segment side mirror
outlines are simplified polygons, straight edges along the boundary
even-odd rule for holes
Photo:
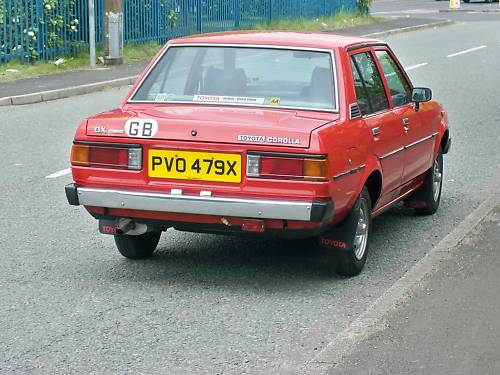
[[[428,88],[421,87],[417,87],[412,89],[412,100],[415,104],[415,110],[418,111],[419,109],[419,104],[423,102],[427,102],[431,100],[432,98],[432,90]]]

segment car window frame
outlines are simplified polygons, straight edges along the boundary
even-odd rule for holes
[[[376,46],[372,48],[372,55],[375,57],[376,63],[381,73],[382,78],[390,104],[391,109],[403,107],[405,106],[412,105],[411,101],[405,104],[399,106],[395,106],[391,94],[389,85],[384,73],[380,62],[377,55],[376,56],[376,51],[384,51],[388,53],[396,64],[402,73],[404,79],[405,79],[411,90],[415,87],[414,86],[406,71],[399,60],[389,46]]]
[[[159,53],[155,60],[149,67],[129,93],[123,103],[126,104],[136,104],[175,105],[179,104],[219,106],[246,107],[257,108],[295,110],[332,113],[339,114],[341,110],[340,91],[339,85],[340,85],[338,70],[337,54],[335,48],[321,48],[299,47],[279,45],[271,45],[227,43],[173,43],[166,45],[164,49]],[[289,106],[279,106],[259,104],[223,103],[207,103],[209,102],[200,103],[189,101],[178,101],[170,103],[141,100],[136,100],[132,99],[148,77],[170,48],[181,47],[192,47],[224,47],[247,48],[260,48],[284,50],[328,53],[330,57],[330,64],[332,72],[332,88],[335,99],[333,103],[334,108],[317,108]]]
[[[354,73],[352,70],[352,61],[353,56],[364,53],[369,53],[374,61],[376,68],[380,77],[388,105],[388,108],[366,114],[362,114],[362,118],[365,118],[382,114],[391,111],[393,107],[392,99],[388,93],[388,87],[379,62],[375,55],[374,50],[372,46],[365,46],[358,48],[349,50],[348,55],[348,63],[350,75],[350,79],[352,83],[353,92],[356,96],[356,104],[357,102],[357,96],[355,91]],[[359,70],[357,74],[360,74]]]

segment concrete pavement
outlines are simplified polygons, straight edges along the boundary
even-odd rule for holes
[[[453,256],[440,265],[439,271],[424,281],[415,296],[385,321],[385,329],[360,343],[355,350],[340,363],[330,369],[328,373],[332,375],[367,374],[413,374],[467,375],[471,374],[494,375],[500,373],[500,286],[498,274],[500,267],[500,206],[496,206],[453,252]]]

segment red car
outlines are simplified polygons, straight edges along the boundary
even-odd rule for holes
[[[365,264],[373,218],[401,200],[421,214],[433,214],[438,208],[441,194],[443,159],[451,144],[446,113],[440,104],[431,100],[431,89],[414,87],[390,47],[383,41],[318,33],[265,32],[233,32],[193,36],[170,41],[149,64],[120,107],[82,121],[75,135],[71,156],[74,183],[65,187],[69,204],[82,206],[99,221],[100,232],[114,235],[118,251],[127,258],[140,259],[153,255],[162,232],[172,227],[178,230],[207,233],[275,236],[285,238],[317,238],[335,271],[344,275],[357,275]]]

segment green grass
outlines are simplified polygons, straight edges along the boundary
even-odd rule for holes
[[[251,28],[258,30],[280,30],[303,31],[324,31],[383,22],[385,19],[374,17],[368,14],[361,14],[341,12],[332,17],[325,17],[313,19],[290,19],[276,20],[268,23],[258,24]],[[86,69],[89,67],[89,53],[82,52],[72,56],[68,56],[64,57],[65,63],[57,66],[52,62],[38,62],[31,64],[22,64],[18,62],[14,62],[0,65],[0,81],[6,81],[43,75],[66,71]],[[151,59],[157,53],[161,46],[153,42],[140,44],[129,43],[124,46],[124,62],[128,63],[136,61]],[[103,50],[101,48],[96,51],[97,56],[103,56]],[[18,72],[5,72],[8,70],[15,70]],[[98,60],[98,67],[101,65]]]
[[[313,19],[286,19],[278,20],[254,26],[254,29],[261,30],[280,30],[303,31],[327,31],[370,24],[384,22],[383,18],[374,17],[369,14],[361,14],[341,12],[332,17],[324,17]]]
[[[89,68],[89,54],[85,52],[81,52],[73,56],[64,56],[65,63],[60,65],[55,65],[54,61],[48,62],[38,62],[31,64],[22,64],[18,62],[12,62],[0,65],[0,81],[7,81],[16,79],[33,77],[67,71],[85,69]],[[129,43],[124,46],[124,62],[127,63],[150,59],[158,52],[161,46],[153,42],[142,44],[135,44]],[[103,48],[98,48],[96,52],[98,59],[103,55]],[[6,72],[10,69],[19,71],[17,72]],[[98,67],[102,66],[100,61],[97,61]]]

